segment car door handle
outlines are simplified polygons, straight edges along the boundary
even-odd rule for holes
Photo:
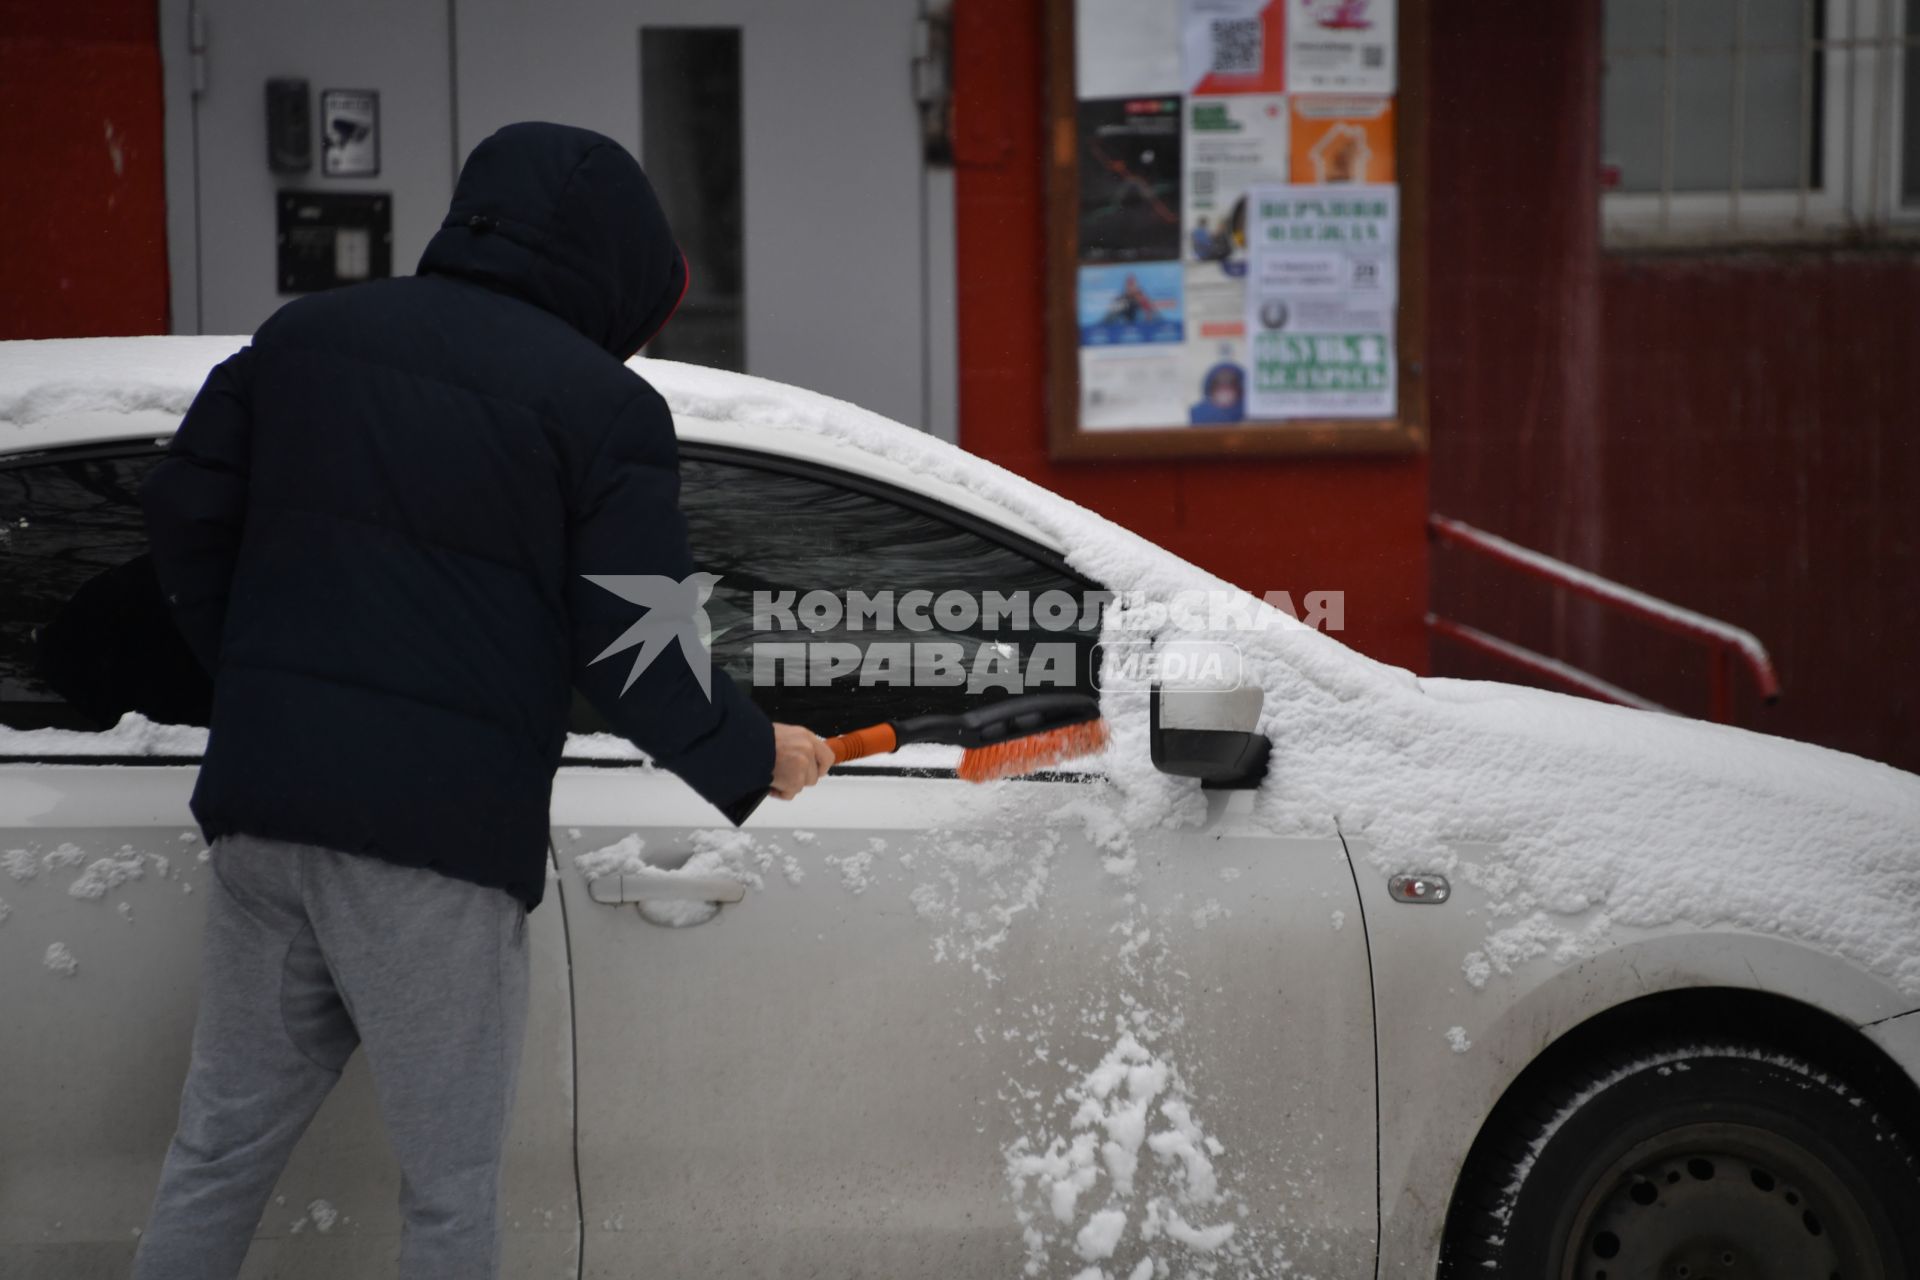
[[[614,905],[646,902],[677,901],[736,903],[744,899],[747,887],[739,881],[717,877],[684,876],[661,871],[652,873],[630,872],[593,878],[588,885],[590,899],[598,903]]]

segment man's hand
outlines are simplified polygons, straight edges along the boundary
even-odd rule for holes
[[[773,726],[775,755],[771,793],[776,798],[788,800],[819,780],[834,763],[832,753],[824,740],[804,727],[776,722]]]

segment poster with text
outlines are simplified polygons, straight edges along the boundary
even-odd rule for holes
[[[1290,180],[1298,184],[1378,184],[1395,182],[1393,100],[1376,97],[1294,98],[1291,103]]]
[[[1211,264],[1219,273],[1237,278],[1244,276],[1246,249],[1246,193],[1253,185],[1287,181],[1290,121],[1284,95],[1241,95],[1226,97],[1188,98],[1184,104],[1187,126],[1184,142],[1183,223],[1185,228],[1183,256],[1188,263]]]
[[[1180,93],[1184,85],[1181,34],[1182,0],[1075,0],[1074,11],[1076,74],[1076,99],[1090,99],[1129,96],[1166,96]]]
[[[1212,264],[1190,263],[1185,266],[1185,291],[1183,302],[1186,340],[1195,344],[1242,339],[1245,334],[1245,276],[1226,276]]]
[[[1272,94],[1286,90],[1285,0],[1183,0],[1185,87],[1189,95]]]
[[[1166,427],[1184,421],[1189,401],[1184,373],[1185,348],[1178,346],[1150,346],[1130,348],[1082,348],[1079,354],[1081,397],[1081,427],[1088,430]]]
[[[1181,99],[1177,96],[1089,100],[1078,104],[1079,146],[1077,227],[1080,261],[1092,263],[1155,260],[1175,261],[1180,257]]]
[[[1250,360],[1247,411],[1252,418],[1388,418],[1396,412],[1394,329],[1397,289],[1398,189],[1391,185],[1356,185],[1333,188],[1287,184],[1254,188],[1250,196],[1250,250],[1245,321]]]
[[[1395,88],[1395,0],[1289,0],[1285,23],[1287,48],[1285,73],[1288,90],[1296,94],[1331,93],[1391,94]]]
[[[1237,338],[1190,342],[1185,349],[1185,391],[1187,402],[1184,421],[1193,426],[1222,426],[1239,424],[1248,420],[1247,403],[1248,372],[1244,339]]]
[[[1116,265],[1079,267],[1077,309],[1081,346],[1088,347],[1181,343],[1185,336],[1182,269],[1177,262],[1145,262]]]

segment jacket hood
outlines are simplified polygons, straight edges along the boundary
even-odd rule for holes
[[[688,270],[652,188],[636,160],[617,142],[591,130],[530,121],[506,126],[479,143],[463,165],[447,216],[423,253],[417,272],[464,278],[524,300],[551,312],[619,359],[630,356],[663,327],[687,290]]]

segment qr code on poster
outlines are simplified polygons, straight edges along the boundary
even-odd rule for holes
[[[1215,19],[1211,22],[1212,52],[1210,71],[1217,74],[1243,75],[1260,73],[1263,65],[1263,46],[1262,23],[1258,18],[1245,19]]]
[[[1376,44],[1360,46],[1360,58],[1363,68],[1370,69],[1377,69],[1385,66],[1385,46]]]

